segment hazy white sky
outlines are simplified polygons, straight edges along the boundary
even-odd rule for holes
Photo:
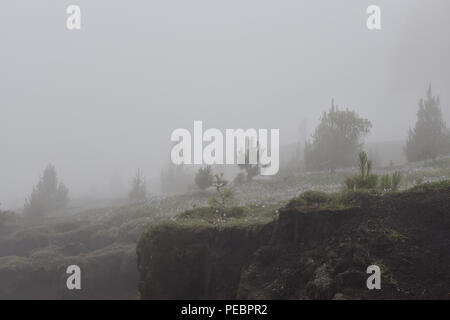
[[[53,162],[74,196],[106,187],[114,177],[127,181],[138,166],[149,176],[158,176],[160,168],[168,158],[170,132],[179,127],[192,128],[193,120],[203,120],[205,127],[230,128],[244,127],[279,128],[281,143],[288,143],[297,140],[299,124],[306,118],[312,132],[321,113],[328,108],[333,97],[338,105],[353,109],[374,123],[369,140],[404,139],[409,126],[414,124],[418,100],[424,94],[429,81],[440,96],[445,115],[449,122],[450,79],[449,2],[445,0],[327,0],[213,0],[174,0],[170,1],[104,0],[39,1],[3,0],[0,9],[0,199],[4,207],[20,206],[48,162]],[[78,4],[82,10],[82,31],[67,31],[65,23],[68,4]],[[366,30],[366,9],[369,4],[378,4],[382,10],[382,31]]]

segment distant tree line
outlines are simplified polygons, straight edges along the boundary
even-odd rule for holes
[[[305,142],[303,157],[304,166],[308,170],[334,170],[355,165],[355,159],[359,158],[361,174],[347,181],[348,188],[371,185],[376,185],[375,176],[371,174],[372,162],[367,159],[367,155],[361,153],[365,136],[370,132],[372,124],[369,120],[359,116],[356,112],[348,109],[341,109],[332,101],[330,109],[322,114],[319,123],[310,139]],[[427,91],[425,98],[420,100],[416,124],[409,132],[404,151],[409,161],[433,160],[440,156],[450,154],[450,132],[444,120],[439,97],[433,95],[431,85]],[[23,213],[27,217],[41,218],[56,210],[62,209],[67,206],[69,189],[59,179],[54,165],[48,164],[31,193],[25,201]],[[194,176],[186,171],[183,166],[176,166],[170,163],[161,171],[161,184],[163,192],[182,192],[194,181],[197,187],[203,191],[215,185],[217,189],[218,181],[210,166],[200,168]],[[242,170],[233,181],[234,186],[242,185],[259,175],[261,168],[261,164],[249,164],[250,145],[245,152],[245,163],[237,166]],[[129,203],[139,203],[147,200],[147,191],[145,178],[139,168],[132,181],[128,197]],[[383,176],[380,184],[386,188],[392,187],[397,188],[399,177],[395,176],[391,177]],[[0,210],[0,221],[5,214]],[[259,154],[259,145],[255,154]]]

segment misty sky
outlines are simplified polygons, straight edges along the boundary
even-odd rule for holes
[[[450,17],[450,2],[446,0],[327,0],[270,0],[174,0],[170,1],[104,0],[39,1],[3,0],[0,6],[0,200],[3,208],[20,207],[47,163],[54,163],[61,177],[69,188],[72,197],[105,192],[112,180],[122,180],[126,186],[138,166],[150,178],[157,178],[161,167],[168,159],[171,132],[180,126],[192,130],[193,120],[203,120],[205,128],[279,128],[281,144],[298,140],[300,123],[307,118],[311,133],[322,112],[329,108],[332,97],[339,106],[351,108],[372,121],[373,128],[368,140],[375,141],[405,139],[409,127],[414,125],[418,102],[430,82],[441,100],[446,120],[450,122]],[[369,4],[378,4],[382,10],[382,31],[369,31],[366,27],[366,9]],[[66,30],[66,9],[69,4],[78,4],[82,11],[82,31]]]

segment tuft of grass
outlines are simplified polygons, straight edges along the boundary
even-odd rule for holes
[[[346,178],[345,183],[347,189],[355,191],[358,189],[371,189],[376,187],[378,182],[378,175],[372,173],[372,161],[368,159],[367,153],[363,151],[359,153],[358,164],[359,162],[359,171],[360,169],[359,175],[351,177]]]
[[[397,171],[392,174],[392,178],[387,174],[383,175],[381,178],[381,184],[380,186],[382,191],[387,192],[397,192],[400,186],[401,178],[401,172]]]
[[[321,204],[328,203],[332,201],[332,197],[328,194],[324,192],[318,191],[306,191],[301,194],[298,198],[299,200],[304,201],[304,203],[309,205],[312,204]]]
[[[396,192],[399,189],[401,180],[402,180],[401,172],[397,171],[393,173],[391,181],[392,183],[392,191]]]

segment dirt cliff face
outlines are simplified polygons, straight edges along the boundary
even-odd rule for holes
[[[181,226],[174,223],[150,230],[142,236],[137,248],[140,277],[139,289],[142,299],[194,299],[198,298],[283,299],[450,299],[450,188],[411,192],[379,196],[365,196],[356,200],[353,206],[342,208],[325,208],[293,201],[281,211],[276,222],[258,226],[226,227],[220,230],[214,226],[197,228]],[[366,272],[369,265],[378,265],[381,270],[381,290],[367,290],[366,281],[369,276]]]
[[[151,228],[148,233],[144,234],[137,246],[138,260],[138,267],[141,275],[139,285],[140,296],[144,299],[231,299],[235,298],[239,283],[242,266],[246,264],[249,256],[262,245],[268,242],[272,229],[271,225],[258,225],[242,228],[226,228],[181,226],[174,223],[166,223]]]

